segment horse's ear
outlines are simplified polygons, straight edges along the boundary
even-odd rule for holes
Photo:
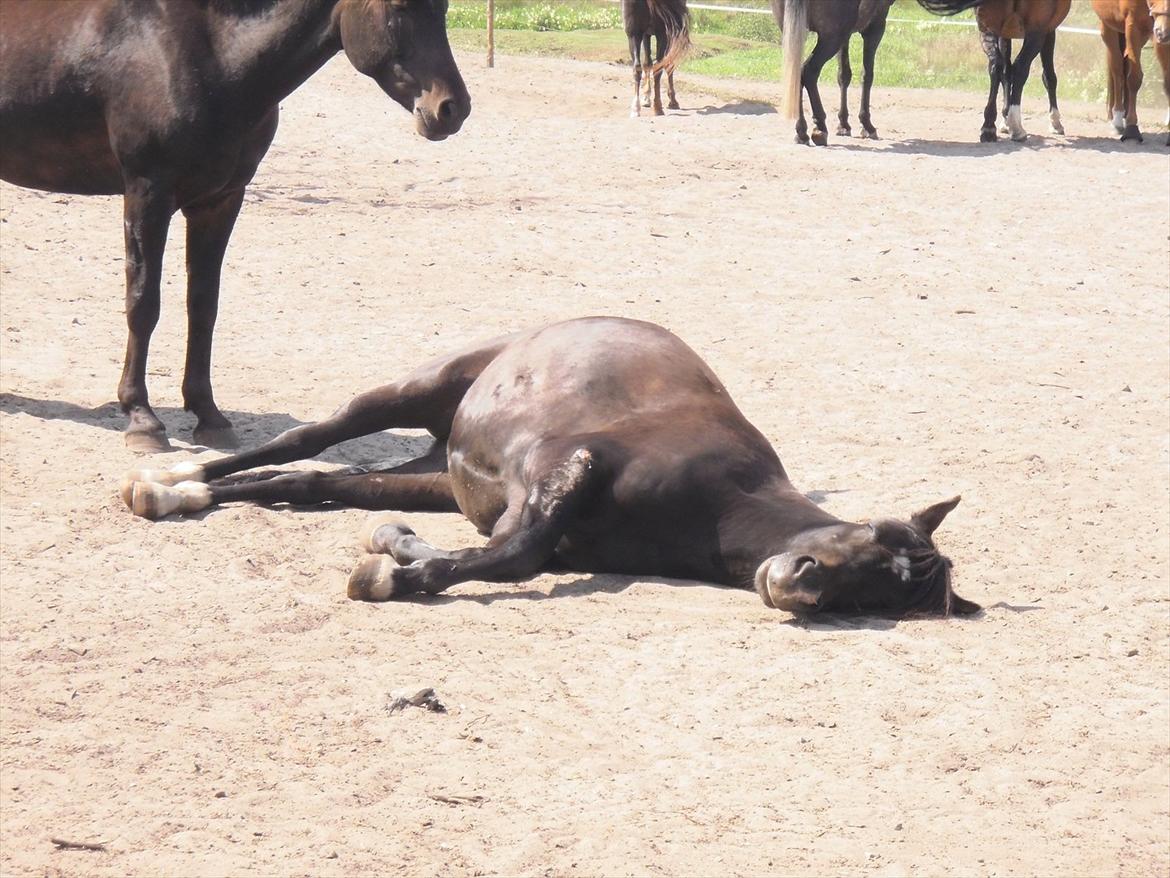
[[[911,525],[928,536],[932,535],[944,519],[958,504],[961,499],[960,495],[951,499],[935,504],[913,515],[910,521]]]

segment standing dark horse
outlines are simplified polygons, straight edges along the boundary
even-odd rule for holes
[[[836,53],[839,57],[839,82],[841,94],[837,135],[850,136],[851,130],[848,119],[847,92],[852,76],[848,45],[853,32],[861,33],[863,38],[863,87],[859,120],[862,125],[862,137],[878,137],[870,118],[870,96],[874,75],[874,60],[885,31],[888,12],[894,0],[796,0],[772,0],[773,13],[777,24],[783,33],[782,112],[785,118],[796,120],[796,142],[806,144],[810,141],[803,103],[803,92],[807,91],[814,124],[810,140],[816,145],[827,145],[826,114],[819,93],[819,76],[823,67]],[[810,30],[817,34],[817,41],[808,59],[801,63],[805,40]]]
[[[645,107],[652,106],[654,115],[664,115],[661,97],[661,76],[665,69],[668,79],[668,108],[679,109],[674,84],[674,69],[690,47],[689,18],[686,0],[622,0],[622,13],[625,30],[628,38],[634,79],[634,97],[631,106],[631,116],[640,116],[642,104],[641,81],[646,77]],[[656,63],[652,62],[651,37],[656,39]],[[651,104],[651,76],[653,81],[653,103]]]
[[[418,132],[437,141],[457,131],[470,111],[469,97],[450,50],[445,29],[446,0],[60,0],[3,0],[3,31],[0,35],[0,178],[27,187],[82,194],[124,194],[126,304],[129,338],[117,399],[130,418],[125,442],[137,452],[169,449],[164,426],[149,405],[145,376],[149,342],[159,315],[163,255],[170,219],[180,209],[187,219],[188,345],[182,389],[185,407],[196,415],[195,441],[211,445],[235,445],[232,428],[213,400],[210,376],[211,351],[224,253],[248,184],[276,133],[279,102],[343,48],[353,65],[415,116]]]
[[[1055,31],[1069,13],[1072,0],[919,0],[920,5],[937,15],[953,15],[974,7],[984,49],[988,57],[990,92],[980,139],[984,142],[996,142],[996,99],[1002,83],[1005,94],[1004,120],[1013,141],[1024,141],[1028,136],[1022,124],[1020,107],[1022,93],[1036,55],[1040,53],[1043,70],[1043,81],[1049,97],[1051,131],[1057,134],[1064,133],[1057,102],[1057,79],[1054,64]],[[1014,61],[1011,57],[1010,39],[1022,38],[1023,42]]]
[[[323,421],[295,428],[259,448],[201,465],[181,464],[169,470],[129,473],[121,496],[136,514],[150,518],[237,501],[312,503],[334,501],[369,509],[462,512],[489,539],[485,547],[450,552],[431,547],[403,525],[375,518],[363,538],[370,555],[350,578],[349,597],[380,601],[416,592],[436,593],[467,580],[512,581],[533,575],[554,561],[575,570],[687,578],[756,589],[766,606],[797,612],[852,611],[897,615],[971,613],[979,608],[951,590],[950,563],[936,549],[931,536],[958,498],[931,506],[905,522],[885,519],[859,524],[845,522],[820,509],[793,486],[771,445],[744,417],[711,369],[679,339],[659,326],[625,319],[600,317],[574,320],[498,339],[430,363],[401,380],[360,395]],[[307,458],[341,441],[394,427],[427,428],[438,440],[431,452],[394,470],[374,473],[261,473],[259,480],[234,484],[218,480],[241,470]]]
[[[1106,47],[1108,68],[1107,111],[1122,140],[1143,140],[1137,121],[1137,94],[1143,80],[1142,49],[1153,35],[1156,55],[1162,70],[1164,92],[1170,104],[1170,0],[1093,0],[1093,7],[1100,21],[1100,32]],[[1166,123],[1170,126],[1170,112]],[[1170,146],[1170,132],[1166,142]]]

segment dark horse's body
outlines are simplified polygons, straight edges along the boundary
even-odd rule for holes
[[[689,21],[686,0],[622,0],[622,12],[624,28],[628,39],[635,87],[630,115],[639,116],[643,105],[652,106],[654,115],[664,115],[661,97],[661,74],[666,70],[668,81],[668,108],[679,109],[674,84],[674,70],[690,46]],[[657,41],[656,63],[652,61],[651,37]],[[644,102],[640,94],[642,78],[646,76],[646,96]],[[653,82],[653,100],[651,103],[651,77]],[[643,61],[639,65],[639,52]]]
[[[1004,91],[1004,116],[1006,131],[1015,142],[1027,139],[1020,110],[1022,92],[1037,54],[1042,58],[1042,78],[1048,94],[1051,132],[1064,134],[1057,102],[1057,78],[1054,65],[1054,50],[1057,27],[1063,22],[1071,7],[1071,0],[919,0],[920,5],[937,15],[953,15],[974,7],[984,49],[988,57],[990,91],[980,138],[983,143],[997,141],[996,118],[996,101],[1001,85]],[[1023,39],[1014,62],[1011,57],[1011,39]]]
[[[135,513],[150,518],[240,500],[305,503],[335,501],[370,509],[460,511],[490,538],[485,548],[448,552],[432,548],[400,524],[370,527],[365,546],[376,554],[357,567],[349,587],[352,598],[383,599],[420,591],[437,592],[464,580],[514,580],[533,575],[554,560],[575,570],[682,577],[757,589],[767,606],[797,611],[868,610],[893,614],[971,612],[978,608],[951,592],[949,562],[936,551],[930,535],[959,498],[929,508],[906,522],[845,523],[819,508],[793,487],[771,445],[743,416],[711,369],[676,336],[652,324],[617,318],[584,318],[506,337],[431,363],[401,380],[357,397],[325,421],[296,428],[255,450],[208,463],[128,474],[121,493]],[[390,471],[354,474],[293,473],[234,485],[216,481],[244,469],[306,458],[342,440],[393,427],[426,428],[440,440],[431,454]]]
[[[819,93],[819,76],[823,67],[835,54],[839,56],[839,83],[841,94],[837,135],[850,136],[851,130],[848,119],[847,91],[853,75],[849,55],[849,41],[853,32],[863,36],[863,81],[861,107],[859,114],[863,137],[878,137],[870,116],[870,96],[873,82],[875,57],[885,31],[888,13],[892,0],[772,0],[773,15],[784,36],[783,85],[785,118],[796,119],[796,142],[806,144],[810,141],[803,105],[803,92],[807,90],[814,124],[810,139],[817,145],[827,145],[826,115]],[[810,30],[817,34],[817,41],[809,58],[802,63],[804,38]]]
[[[469,111],[469,98],[446,39],[444,0],[58,0],[5,0],[0,35],[0,178],[19,185],[52,191],[124,195],[128,345],[117,398],[129,417],[127,443],[138,451],[168,448],[164,426],[149,406],[145,376],[149,339],[158,318],[163,249],[171,216],[180,209],[187,218],[188,346],[183,389],[184,403],[197,416],[196,441],[233,445],[231,426],[214,402],[209,374],[223,254],[248,185],[277,128],[278,103],[342,48],[356,68],[374,78],[387,93],[415,115],[419,132],[433,140],[456,132]]]

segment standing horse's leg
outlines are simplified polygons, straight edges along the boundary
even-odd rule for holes
[[[183,212],[187,220],[188,322],[187,352],[182,390],[185,408],[197,415],[194,442],[214,447],[235,447],[238,443],[230,423],[214,402],[210,375],[213,335],[217,315],[221,273],[225,251],[244,197],[244,188],[240,188],[217,194],[214,198],[184,206]]]
[[[667,39],[661,33],[656,38],[656,62],[653,69],[653,113],[657,116],[665,115],[661,97],[661,80],[663,72],[661,65],[662,61],[665,56],[667,47]]]
[[[1121,141],[1134,140],[1141,144],[1143,140],[1137,121],[1136,105],[1138,92],[1144,77],[1142,66],[1141,55],[1147,36],[1139,31],[1134,17],[1130,16],[1126,18],[1125,37],[1124,71],[1125,93],[1125,126],[1121,137]]]
[[[1161,67],[1163,76],[1163,87],[1165,95],[1167,99],[1168,107],[1165,124],[1170,129],[1170,47],[1170,43],[1161,43],[1155,42],[1155,53]],[[1168,129],[1166,141],[1166,145],[1170,147],[1170,131]]]
[[[851,128],[849,124],[849,117],[847,96],[852,77],[852,72],[849,54],[850,35],[846,37],[838,55],[838,82],[840,90],[840,100],[838,116],[839,120],[836,135],[846,137],[851,136]]]
[[[1001,73],[1002,68],[1000,47],[998,38],[986,31],[981,31],[981,38],[982,46],[988,58],[988,72],[990,83],[990,90],[987,105],[985,106],[984,121],[981,129],[980,140],[985,143],[996,142],[998,138],[996,129],[997,113],[996,104],[1000,87]]]
[[[1007,120],[1009,111],[1011,71],[1012,58],[1011,53],[1011,40],[1007,38],[999,38],[998,48],[1001,67],[1000,76],[1002,91],[1002,107],[999,134],[1009,135],[1011,130]]]
[[[1008,123],[1013,141],[1021,142],[1027,139],[1027,133],[1022,124],[1021,103],[1023,90],[1029,75],[1031,64],[1040,50],[1046,35],[1042,32],[1027,32],[1020,49],[1010,68],[1010,89]]]
[[[1106,49],[1107,61],[1107,97],[1106,106],[1107,116],[1118,134],[1122,133],[1125,127],[1124,44],[1124,35],[1112,30],[1102,21],[1100,25],[1101,36]]]
[[[882,41],[886,27],[886,17],[880,16],[863,34],[863,74],[862,93],[859,120],[863,129],[862,137],[877,139],[878,134],[871,120],[870,103],[872,87],[874,82],[876,53]]]
[[[634,88],[634,93],[630,113],[631,117],[640,117],[641,103],[641,86],[642,70],[640,64],[639,53],[640,37],[631,33],[628,38],[632,63],[632,68]]]
[[[826,115],[819,91],[818,81],[823,65],[839,51],[841,43],[851,32],[845,28],[843,33],[827,34],[819,34],[814,49],[802,67],[801,81],[809,96],[810,111],[813,117],[813,129],[809,136],[814,145],[822,146],[827,145]]]
[[[162,263],[168,228],[175,209],[172,188],[158,180],[135,178],[126,180],[124,202],[126,293],[128,340],[123,372],[118,387],[118,397],[121,408],[130,417],[125,440],[131,451],[146,453],[170,450],[164,426],[150,406],[146,384],[146,365],[151,335],[159,318]]]
[[[651,39],[651,34],[648,30],[643,36],[642,41],[642,64],[643,66],[642,75],[645,82],[645,90],[642,102],[643,107],[651,107],[651,95],[653,66]]]
[[[680,109],[676,94],[674,79],[675,68],[672,65],[667,71],[667,83],[668,99],[667,108],[675,110]]]
[[[1055,30],[1045,36],[1040,52],[1042,67],[1042,81],[1047,91],[1050,105],[1050,127],[1051,133],[1061,135],[1065,134],[1057,102],[1057,87],[1058,81],[1054,63],[1054,50],[1056,38]]]
[[[350,599],[383,600],[417,592],[438,593],[455,584],[471,580],[514,581],[535,574],[551,560],[567,526],[596,485],[598,475],[590,450],[582,448],[547,467],[534,479],[522,502],[508,508],[497,524],[487,545],[479,549],[448,553],[426,545],[414,547],[417,559],[407,566],[398,566],[384,555],[371,555],[357,566],[351,575],[347,590]],[[371,534],[371,548],[385,547],[392,552],[401,544],[404,560],[411,547],[406,533],[400,531],[387,534],[380,527]]]

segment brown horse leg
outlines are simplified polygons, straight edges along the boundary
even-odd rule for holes
[[[667,43],[665,37],[659,36],[656,40],[657,55],[653,71],[653,111],[656,116],[665,115],[661,96],[661,82],[663,71],[661,64],[666,53]]]
[[[1054,50],[1057,32],[1053,31],[1045,36],[1040,52],[1042,67],[1042,81],[1048,94],[1050,105],[1050,132],[1059,135],[1065,134],[1057,102],[1057,87],[1058,81],[1054,63]]]
[[[882,41],[886,27],[886,18],[880,17],[863,34],[863,75],[861,105],[859,113],[859,120],[863,129],[862,138],[878,139],[878,133],[871,120],[870,104],[872,88],[874,82],[876,53]]]
[[[847,36],[838,56],[838,82],[840,90],[839,123],[836,134],[845,137],[851,136],[847,98],[848,89],[852,79],[852,73],[849,50],[851,36]]]
[[[997,115],[996,105],[1002,77],[1002,58],[999,40],[995,35],[981,30],[981,44],[988,58],[988,72],[990,83],[990,91],[984,115],[984,120],[980,136],[981,143],[996,142],[998,138],[996,125]]]
[[[182,389],[185,408],[198,417],[193,439],[196,443],[214,447],[235,447],[238,442],[229,422],[214,402],[210,375],[213,334],[217,315],[221,273],[224,254],[244,197],[243,187],[218,195],[212,199],[185,206],[183,212],[187,220],[188,324],[187,352]]]
[[[122,409],[130,418],[124,441],[133,452],[148,453],[170,450],[164,426],[150,406],[146,384],[146,365],[151,335],[157,323],[160,310],[160,287],[163,256],[169,224],[174,211],[173,197],[169,186],[146,179],[127,179],[124,199],[126,298],[126,311],[129,334],[123,372],[118,386],[118,398]]]
[[[1136,23],[1132,17],[1127,17],[1125,33],[1124,77],[1125,85],[1125,126],[1121,137],[1121,141],[1134,140],[1140,144],[1143,140],[1137,121],[1136,105],[1138,92],[1144,77],[1141,59],[1141,55],[1146,39],[1144,34],[1139,31]]]
[[[1165,95],[1167,99],[1168,107],[1165,123],[1168,128],[1170,128],[1170,43],[1155,43],[1155,53],[1162,69],[1163,77],[1163,87]],[[1167,131],[1166,145],[1170,147],[1170,130]]]
[[[455,584],[471,580],[497,581],[515,581],[535,574],[550,561],[567,526],[595,485],[598,477],[591,452],[579,448],[566,459],[548,467],[534,483],[515,515],[505,513],[486,547],[458,553],[440,553],[416,560],[407,566],[397,566],[384,555],[372,555],[359,564],[351,575],[347,591],[350,598],[364,600],[384,600],[417,592],[438,593]]]
[[[1007,120],[1013,142],[1021,142],[1027,139],[1027,133],[1022,125],[1021,110],[1022,93],[1030,72],[1031,65],[1041,48],[1046,34],[1034,31],[1026,33],[1018,53],[1010,68],[1010,91],[1008,116]]]
[[[668,99],[667,108],[675,110],[680,109],[676,94],[674,79],[674,68],[672,67],[667,70],[667,81]]]
[[[642,71],[639,54],[640,37],[631,34],[628,38],[632,63],[632,68],[634,87],[634,94],[630,113],[631,117],[639,117],[641,112],[641,87]]]
[[[1102,22],[1100,26],[1101,36],[1106,49],[1107,73],[1107,87],[1106,118],[1110,120],[1114,128],[1120,135],[1124,130],[1124,106],[1125,102],[1124,69],[1124,35],[1115,31]]]

